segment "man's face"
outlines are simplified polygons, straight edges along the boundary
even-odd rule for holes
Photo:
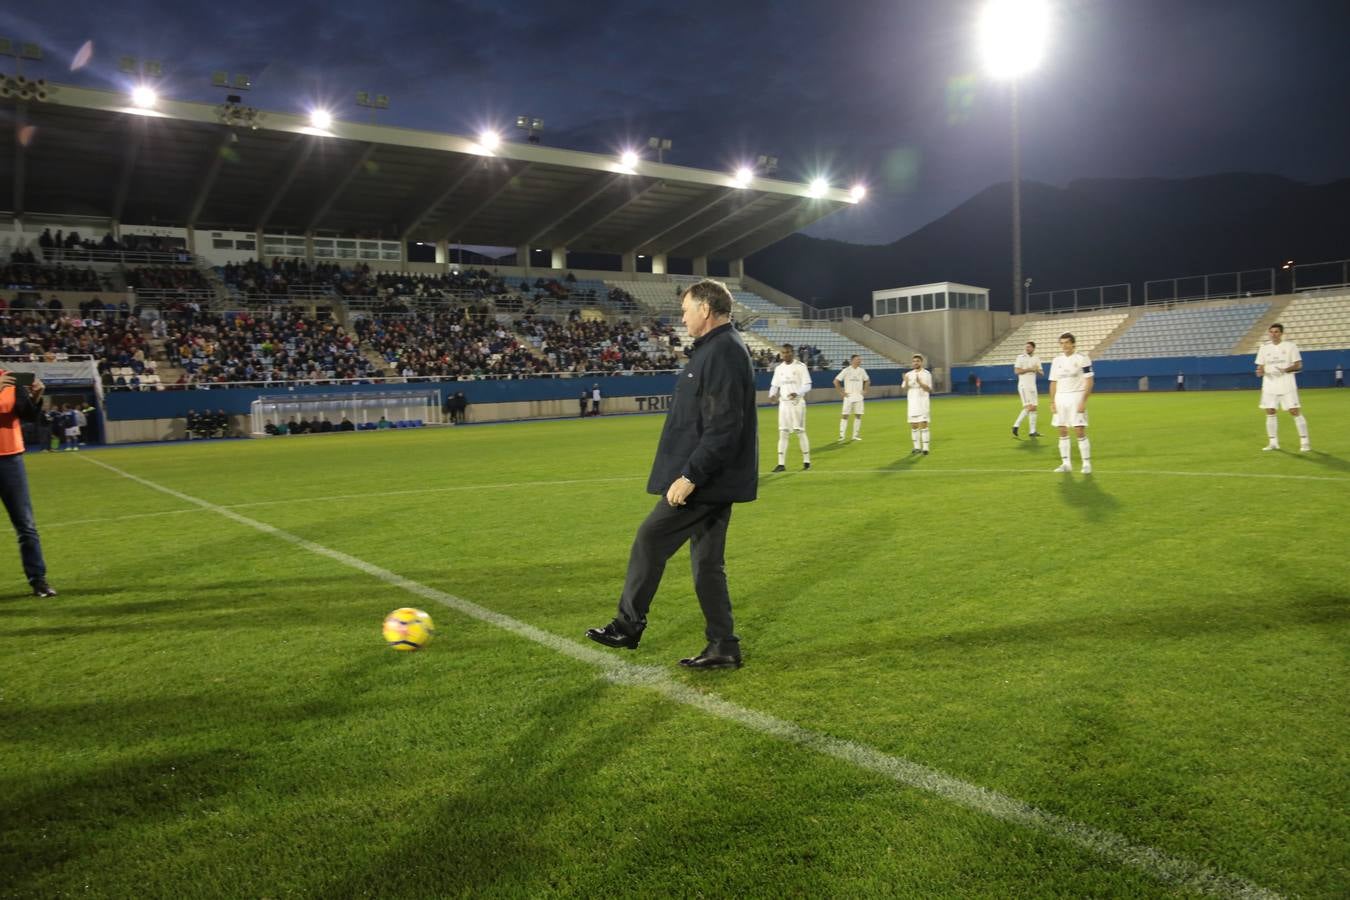
[[[691,296],[686,296],[682,302],[682,321],[693,338],[701,337],[707,330],[708,320],[710,316],[710,312],[706,303],[694,300]]]
[[[1268,333],[1273,343],[1278,344],[1282,341],[1283,335],[1282,329],[1272,327],[1268,329]]]
[[[1030,356],[1035,354],[1035,345],[1029,342],[1026,344],[1025,351],[1026,355]]]
[[[1062,352],[1067,355],[1072,355],[1075,351],[1075,341],[1069,338],[1061,338],[1059,342]]]
[[[851,360],[851,367],[855,368],[859,368],[861,364],[861,358],[858,356],[854,356]]]
[[[920,370],[923,364],[922,359],[918,357],[913,357],[911,363],[911,368],[916,371]]]
[[[793,348],[789,347],[783,347],[780,352],[781,359],[786,363],[791,363],[794,361],[795,355]]]

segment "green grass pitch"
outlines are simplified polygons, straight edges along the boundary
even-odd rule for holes
[[[1148,860],[1130,866],[1075,844],[1056,829],[1028,829],[690,704],[409,592],[332,558],[97,465],[101,463],[474,603],[584,647],[583,630],[611,618],[634,529],[654,500],[642,491],[662,418],[638,416],[446,429],[100,450],[29,457],[29,478],[57,600],[27,597],[14,550],[0,614],[0,895],[157,897],[928,896],[1189,896]],[[657,678],[946,775],[1278,894],[1329,898],[1350,895],[1350,526],[1350,391],[1305,391],[1315,453],[1260,453],[1265,437],[1255,393],[1100,395],[1091,404],[1095,475],[1055,475],[1056,443],[1043,412],[1040,441],[1012,439],[1015,398],[936,399],[931,457],[911,458],[902,402],[870,403],[862,443],[837,444],[837,405],[810,408],[814,469],[803,473],[794,440],[786,473],[773,476],[774,411],[761,410],[761,499],[734,512],[727,565],[747,666],[738,672],[681,672],[674,660],[703,648],[685,551],[673,558],[640,650],[615,657],[654,668]],[[405,604],[428,609],[438,632],[427,651],[396,654],[379,637],[383,614]],[[1281,442],[1298,447],[1287,415]]]

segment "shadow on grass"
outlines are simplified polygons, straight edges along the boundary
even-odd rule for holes
[[[1067,473],[1059,473],[1054,476],[1059,479],[1058,487],[1061,497],[1067,505],[1088,520],[1095,522],[1101,521],[1119,512],[1120,502],[1112,495],[1102,490],[1097,481],[1097,474],[1086,475]]]
[[[501,723],[500,730],[514,735],[462,781],[466,788],[449,797],[429,815],[410,821],[404,833],[385,836],[380,849],[363,858],[354,858],[345,881],[323,880],[322,892],[329,896],[539,896],[556,892],[571,893],[578,878],[599,880],[614,888],[635,861],[623,859],[624,821],[634,815],[630,808],[643,802],[643,783],[623,783],[624,759],[635,736],[660,725],[676,712],[673,704],[611,707],[612,692],[596,683],[544,696],[532,715]],[[577,866],[573,848],[559,842],[554,835],[613,832],[615,841],[604,856],[592,859],[589,866]]]
[[[1303,462],[1315,464],[1337,472],[1350,473],[1350,462],[1339,457],[1315,450],[1306,453],[1298,452],[1287,454]]]
[[[1053,439],[1048,440],[1043,437],[1040,438],[1031,438],[1021,439],[1016,441],[1016,448],[1019,452],[1036,453],[1044,453],[1052,449]]]
[[[249,755],[239,749],[221,749],[159,756],[127,762],[113,762],[71,778],[55,774],[0,781],[0,819],[4,824],[5,839],[0,842],[0,869],[6,873],[7,896],[42,896],[24,890],[25,882],[61,868],[63,864],[115,846],[154,824],[180,818],[206,806],[248,779]]]
[[[1123,610],[1070,618],[1012,623],[868,643],[850,645],[849,652],[860,656],[950,652],[962,655],[983,650],[996,654],[1006,653],[1009,646],[1062,649],[1066,642],[1089,640],[1144,643],[1186,639],[1206,635],[1270,634],[1289,628],[1324,627],[1340,631],[1350,619],[1350,604],[1344,596],[1305,596],[1279,604],[1233,610],[1232,603]],[[839,647],[827,647],[816,651],[823,655],[838,656]]]

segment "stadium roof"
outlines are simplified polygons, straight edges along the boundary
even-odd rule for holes
[[[53,84],[45,101],[0,100],[12,113],[18,140],[0,142],[0,170],[13,174],[0,180],[0,205],[14,213],[95,216],[131,223],[296,233],[314,232],[499,246],[565,247],[570,250],[734,259],[748,255],[855,201],[845,189],[829,188],[816,198],[808,185],[758,177],[739,188],[732,174],[644,161],[627,170],[617,157],[506,141],[490,152],[471,137],[336,120],[322,131],[303,116],[260,112],[255,125],[225,124],[224,106],[160,99],[152,109],[136,108],[124,94]]]

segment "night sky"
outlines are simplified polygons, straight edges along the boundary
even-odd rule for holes
[[[922,226],[1009,174],[1009,90],[980,76],[972,31],[979,4],[972,0],[792,2],[509,2],[309,2],[302,0],[155,3],[65,0],[6,4],[0,15],[0,36],[41,43],[48,58],[25,73],[88,86],[125,88],[117,60],[126,55],[163,61],[162,95],[217,102],[226,92],[209,85],[214,69],[254,76],[246,101],[265,109],[302,111],[321,103],[341,119],[371,117],[352,102],[357,89],[389,94],[392,106],[377,115],[386,124],[470,134],[493,122],[510,136],[517,113],[545,119],[545,145],[606,152],[657,134],[675,141],[667,163],[728,169],[763,152],[780,158],[779,177],[807,179],[821,171],[842,187],[863,179],[871,189],[868,202],[815,224],[809,234],[864,243],[887,243]],[[1350,2],[1243,0],[1057,0],[1049,57],[1021,87],[1024,177],[1062,186],[1080,177],[1180,177],[1238,171],[1267,172],[1317,184],[1350,176]],[[71,72],[71,62],[88,39],[95,48],[90,64]]]

